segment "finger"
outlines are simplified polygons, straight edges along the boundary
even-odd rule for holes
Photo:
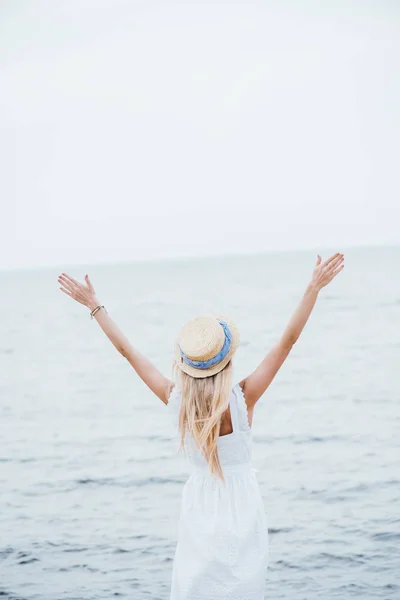
[[[326,272],[329,273],[336,269],[344,260],[344,257],[341,255],[335,259],[326,267],[325,268]]]
[[[339,256],[341,256],[342,255],[338,252],[337,252],[327,259],[322,265],[322,267],[327,267],[325,266],[331,265],[329,264]]]
[[[318,254],[317,253],[317,257],[316,266],[318,266],[320,264],[322,259],[320,255]]]
[[[91,291],[93,291],[93,289],[94,289],[92,284],[89,278],[88,274],[85,275],[85,280],[87,284]]]
[[[62,284],[61,285],[60,289],[62,289],[62,290],[73,298],[76,298],[77,295],[74,290],[71,290],[71,289],[67,287]]]
[[[59,276],[58,281],[58,282],[71,289],[74,288],[76,289],[77,285],[72,282],[68,279],[62,276]]]
[[[345,265],[343,264],[342,264],[334,271],[334,275],[335,275],[343,269]]]
[[[72,291],[76,290],[76,286],[65,279],[60,277],[58,280],[59,283],[72,292]]]
[[[71,282],[77,285],[79,285],[79,282],[73,278],[71,277],[67,274],[63,272],[61,275],[61,276],[65,278]]]
[[[71,297],[71,292],[62,287],[60,287],[60,290],[64,293]]]
[[[338,260],[332,261],[329,266],[328,266],[323,269],[326,275],[329,277],[335,269],[343,263],[343,259],[339,258]]]
[[[60,287],[60,290],[73,299],[82,304],[85,304],[85,299],[81,297],[81,296],[78,292],[78,294],[67,289],[62,287]]]
[[[344,264],[343,264],[335,270],[330,276],[331,281],[344,267]]]
[[[331,265],[331,263],[339,257],[342,255],[338,252],[329,257],[329,258],[322,263],[322,268],[325,268]]]
[[[66,277],[68,276],[60,275],[58,279],[68,284],[68,285],[76,287],[80,285],[79,284],[70,278]]]

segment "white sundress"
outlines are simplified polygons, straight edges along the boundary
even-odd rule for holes
[[[238,383],[233,389],[229,401],[233,433],[219,437],[218,443],[219,455],[226,483],[211,475],[208,464],[191,436],[186,436],[185,450],[193,471],[183,487],[178,533],[178,540],[174,557],[170,600],[264,600],[265,579],[268,560],[268,533],[266,513],[255,472],[251,465],[252,449],[252,433],[248,420],[247,408],[241,387]],[[175,386],[168,402],[176,427],[180,408],[181,391]]]

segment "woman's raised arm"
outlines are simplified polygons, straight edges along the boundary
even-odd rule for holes
[[[102,307],[94,313],[94,317],[104,332],[121,355],[125,357],[139,376],[152,391],[167,405],[168,399],[172,385],[172,382],[159,371],[152,362],[132,347],[129,341],[116,324]],[[80,303],[88,307],[91,312],[100,304],[97,298],[93,286],[90,281],[88,275],[85,276],[85,284],[79,282],[74,279],[65,273],[62,273],[58,279],[61,291]]]
[[[311,279],[299,304],[285,329],[281,338],[272,348],[254,372],[240,382],[248,407],[252,408],[268,387],[284,362],[301,333],[314,307],[320,290],[329,283],[344,268],[344,254],[336,253],[323,262],[319,254]]]

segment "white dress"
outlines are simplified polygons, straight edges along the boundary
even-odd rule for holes
[[[192,471],[183,488],[178,534],[178,541],[174,557],[170,600],[264,600],[265,579],[268,559],[268,533],[266,513],[255,472],[251,467],[252,445],[252,433],[248,420],[247,409],[241,387],[238,383],[233,389],[229,401],[233,433],[219,437],[218,443],[219,455],[225,479],[225,484],[220,478],[212,477],[207,463],[191,436],[186,436],[185,449]],[[176,386],[171,394],[168,404],[176,426],[178,421],[181,393]]]

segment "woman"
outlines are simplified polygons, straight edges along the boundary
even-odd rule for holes
[[[88,308],[110,340],[148,386],[169,408],[180,434],[181,446],[186,452],[193,470],[183,489],[178,540],[173,564],[171,600],[263,600],[268,553],[268,533],[266,517],[257,479],[251,465],[252,438],[251,434],[254,406],[270,384],[300,335],[311,313],[319,293],[344,267],[344,254],[336,253],[323,262],[319,255],[310,281],[300,303],[279,340],[256,369],[239,383],[232,385],[232,359],[239,343],[238,328],[226,318],[210,316],[197,317],[184,326],[175,342],[175,383],[163,376],[151,362],[134,349],[97,299],[94,289],[87,274],[83,285],[64,273],[59,276],[62,291]]]

